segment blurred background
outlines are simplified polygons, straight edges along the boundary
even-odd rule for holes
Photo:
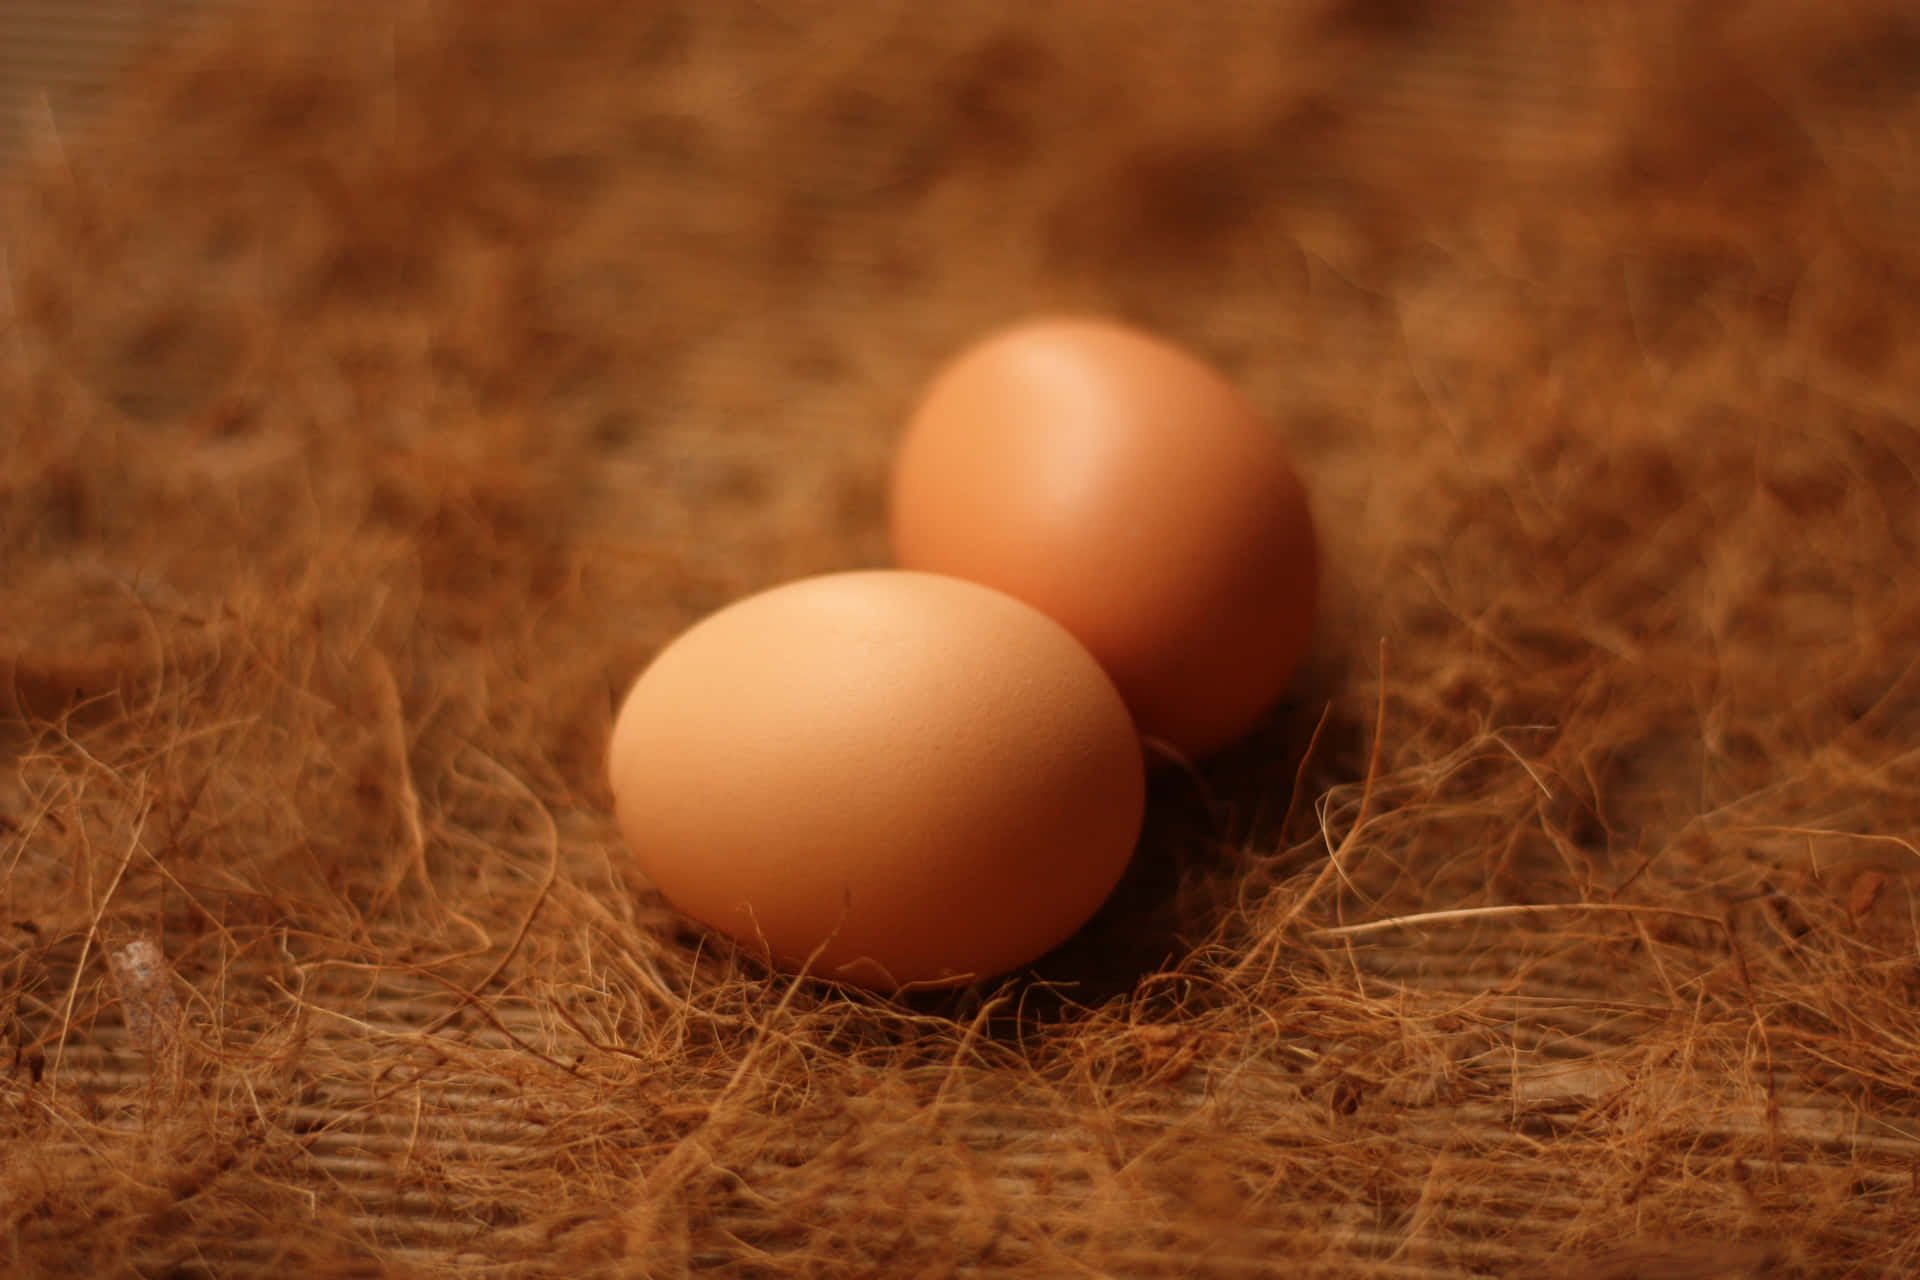
[[[47,140],[63,129],[82,126],[91,117],[114,73],[131,57],[180,33],[228,0],[0,0],[0,168],[33,139]]]

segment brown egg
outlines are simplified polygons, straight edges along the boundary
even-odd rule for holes
[[[883,570],[810,577],[745,599],[701,621],[664,650],[635,682],[613,726],[608,761],[619,826],[639,866],[678,909],[784,965],[886,991],[904,984],[948,984],[1003,973],[1038,957],[1077,929],[1107,897],[1128,862],[1142,822],[1145,774],[1138,741],[1119,694],[1096,662],[1064,628],[1025,604],[977,584],[928,574]]]
[[[1191,757],[1215,749],[1243,733],[1284,690],[1307,647],[1318,602],[1318,553],[1307,497],[1282,440],[1218,372],[1183,350],[1137,330],[1098,320],[1049,318],[999,332],[965,351],[939,372],[907,428],[892,474],[891,533],[896,560],[902,567],[961,576],[1014,595],[1060,621],[1094,653],[1119,687],[1143,734]]]

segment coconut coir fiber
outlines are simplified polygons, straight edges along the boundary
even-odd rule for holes
[[[0,1270],[40,1275],[1811,1277],[1905,1276],[1920,1266],[1918,513],[1920,27],[1904,5],[1156,4],[562,4],[263,5],[133,72],[89,141],[51,139],[11,183],[0,321]],[[985,327],[1040,307],[1101,309],[1164,331],[1220,362],[1296,445],[1326,541],[1331,597],[1309,671],[1253,741],[1156,782],[1150,831],[1124,892],[1078,940],[1010,982],[904,1004],[775,976],[679,924],[623,862],[599,770],[613,699],[656,647],[713,606],[795,574],[882,562],[879,496],[890,437],[934,361]]]

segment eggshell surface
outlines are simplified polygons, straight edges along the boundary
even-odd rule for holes
[[[1190,756],[1211,751],[1243,733],[1283,693],[1307,647],[1318,602],[1318,547],[1305,491],[1283,441],[1220,373],[1175,345],[1102,319],[1032,320],[986,338],[940,369],[905,430],[891,478],[890,529],[896,562],[903,567],[964,577],[1012,594],[1060,621],[1094,653],[1122,692],[1142,733]]]
[[[669,645],[637,679],[614,721],[608,764],[621,833],[640,867],[678,910],[787,966],[886,991],[907,984],[948,984],[1003,973],[1036,958],[1076,930],[1106,898],[1127,864],[1143,818],[1144,768],[1137,737],[1119,693],[1092,657],[1064,628],[1025,604],[977,584],[924,573],[880,569],[802,579],[742,600],[706,618]]]

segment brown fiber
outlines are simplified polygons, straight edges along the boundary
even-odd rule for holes
[[[1920,1272],[1920,480],[1920,26],[1902,4],[1178,3],[405,2],[262,7],[146,64],[87,141],[51,131],[9,192],[0,320],[0,1273],[28,1276],[735,1276],[1894,1277]],[[880,490],[892,434],[932,363],[985,327],[1040,307],[1098,308],[1156,327],[1217,359],[1294,442],[1325,534],[1331,594],[1309,671],[1253,741],[1155,782],[1149,833],[1125,890],[1082,938],[1016,981],[904,1004],[775,976],[677,923],[624,862],[599,767],[613,700],[652,651],[709,608],[799,573],[882,562]]]

